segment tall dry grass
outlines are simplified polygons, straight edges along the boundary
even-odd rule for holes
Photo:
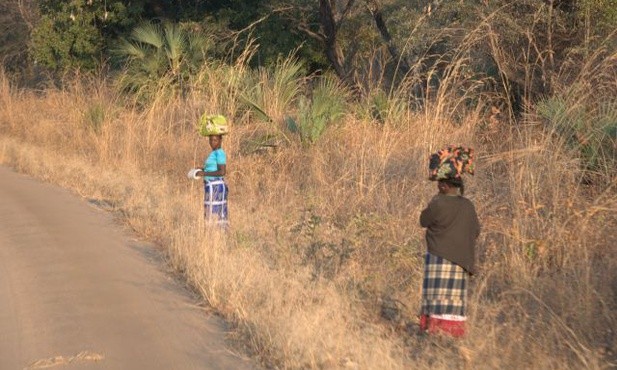
[[[447,368],[585,368],[600,369],[615,365],[617,291],[615,235],[617,201],[614,176],[590,185],[581,185],[580,159],[531,113],[517,122],[483,113],[487,110],[465,107],[463,59],[448,74],[436,101],[426,104],[423,111],[396,111],[397,119],[377,124],[353,108],[313,146],[303,147],[293,137],[273,151],[256,151],[250,144],[266,134],[285,129],[270,122],[260,122],[241,109],[248,71],[241,68],[206,68],[196,81],[201,81],[187,98],[160,101],[144,110],[125,103],[104,80],[76,81],[62,90],[50,89],[37,93],[13,88],[4,74],[0,79],[0,163],[67,187],[117,212],[138,234],[160,243],[171,265],[201,294],[206,302],[233,324],[232,337],[267,368],[356,368],[360,369]],[[467,195],[476,204],[483,227],[479,244],[481,273],[473,279],[468,336],[455,342],[415,334],[422,274],[423,231],[418,224],[418,215],[436,189],[425,179],[428,154],[442,145],[459,142],[475,147],[479,156],[477,175],[468,181]],[[229,158],[231,232],[222,235],[204,225],[201,216],[201,184],[186,179],[185,171],[201,163],[209,151],[206,139],[197,136],[192,123],[205,109],[234,117],[232,133],[223,141]],[[269,102],[278,116],[285,114],[278,107],[291,101]],[[270,80],[263,70],[257,77],[261,84]],[[268,90],[270,99],[276,99],[277,91]]]

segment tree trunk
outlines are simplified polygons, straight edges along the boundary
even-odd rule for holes
[[[410,71],[410,67],[408,62],[406,58],[402,55],[398,49],[394,44],[391,35],[383,18],[383,14],[380,8],[376,4],[372,4],[373,6],[369,6],[369,10],[375,22],[375,24],[383,40],[386,44],[389,52],[392,57],[398,64],[398,69],[402,75],[406,75]]]
[[[356,0],[349,0],[338,21],[336,18],[337,11],[336,6],[336,0],[319,0],[319,7],[320,21],[322,28],[326,57],[331,64],[339,78],[349,85],[353,87],[355,83],[352,72],[345,61],[345,57],[338,43],[337,37],[340,26],[346,15]]]

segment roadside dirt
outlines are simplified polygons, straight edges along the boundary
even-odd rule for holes
[[[224,322],[200,307],[197,299],[165,270],[165,265],[155,247],[135,238],[114,221],[111,215],[62,189],[39,182],[0,166],[0,370],[45,368],[78,369],[245,369],[256,368],[253,362],[234,353],[226,343]]]

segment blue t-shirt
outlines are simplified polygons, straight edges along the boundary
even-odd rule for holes
[[[218,165],[226,165],[226,155],[223,149],[219,148],[211,152],[210,154],[204,162],[204,172],[213,172],[218,170]],[[223,176],[206,176],[205,179],[208,180],[217,179]]]

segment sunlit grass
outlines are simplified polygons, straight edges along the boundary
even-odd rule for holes
[[[121,99],[106,84],[75,81],[69,88],[36,94],[12,88],[3,74],[0,79],[0,162],[109,204],[138,234],[158,242],[167,254],[169,264],[200,292],[204,300],[232,323],[234,336],[266,366],[284,368],[437,369],[456,368],[607,368],[615,355],[615,269],[617,265],[615,226],[617,206],[614,172],[606,171],[597,183],[583,184],[582,158],[531,113],[515,123],[502,117],[484,128],[489,118],[482,109],[460,103],[471,96],[460,95],[465,59],[456,64],[438,96],[420,111],[400,111],[405,94],[393,92],[391,105],[382,101],[384,120],[372,119],[366,108],[353,106],[334,124],[326,126],[313,146],[299,146],[294,140],[266,151],[245,151],[246,143],[263,134],[282,132],[286,128],[261,121],[243,111],[243,90],[252,80],[267,114],[280,120],[294,107],[299,82],[292,70],[276,78],[262,73],[256,81],[243,69],[204,67],[190,95],[159,101],[146,109],[119,103]],[[424,232],[416,219],[436,189],[425,177],[430,152],[449,143],[464,143],[477,149],[478,174],[467,182],[467,193],[477,206],[483,228],[479,244],[480,273],[472,282],[469,335],[458,343],[417,336],[413,330],[419,307]],[[198,136],[192,124],[203,111],[228,114],[233,128],[222,144],[229,157],[231,231],[224,236],[204,225],[201,218],[201,184],[186,179],[186,170],[200,164],[209,151],[207,140]],[[397,318],[387,321],[381,314],[384,302],[394,302]]]

